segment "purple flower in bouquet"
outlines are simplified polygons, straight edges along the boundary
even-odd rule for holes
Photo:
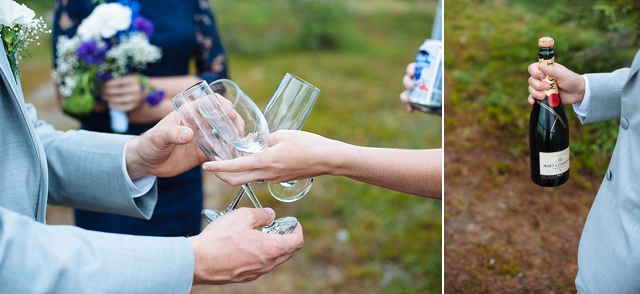
[[[152,22],[143,17],[138,17],[133,20],[132,26],[137,29],[141,31],[149,38],[150,38],[153,33],[154,28]]]
[[[102,64],[104,61],[105,55],[108,50],[107,46],[103,43],[99,43],[96,39],[90,39],[92,40],[82,42],[78,48],[76,52],[79,59],[83,62],[87,64]]]
[[[96,81],[99,82],[105,82],[111,79],[112,77],[110,73],[105,72],[101,72],[96,75]]]
[[[159,104],[164,98],[165,94],[165,92],[161,90],[153,90],[145,96],[145,101],[151,106],[155,106]]]

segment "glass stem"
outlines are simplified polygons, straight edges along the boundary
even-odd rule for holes
[[[256,208],[263,208],[253,191],[249,183],[242,185],[244,192],[246,192],[252,202]],[[280,230],[280,226],[277,221],[276,219],[262,229],[265,232],[277,232]],[[241,194],[240,192],[237,194]]]
[[[243,190],[246,192],[254,206],[257,208],[263,208],[249,184],[248,183],[243,185],[242,186]]]
[[[227,211],[232,211],[236,209],[245,192],[244,187],[238,191],[238,192],[236,196],[230,204],[226,210]]]

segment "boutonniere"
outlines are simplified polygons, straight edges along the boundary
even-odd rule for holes
[[[51,30],[46,30],[47,26],[42,17],[35,19],[35,12],[23,4],[19,4],[12,0],[0,0],[0,33],[5,51],[12,70],[13,75],[16,80],[20,74],[20,70],[18,66],[18,59],[31,55],[26,48],[29,44],[39,39],[37,32],[51,33]]]

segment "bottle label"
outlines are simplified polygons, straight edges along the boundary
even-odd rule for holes
[[[569,170],[570,164],[570,158],[569,147],[561,151],[557,152],[539,152],[540,175],[545,176],[558,176],[564,173]]]
[[[443,58],[442,41],[427,39],[420,48],[415,61],[415,73],[413,80],[415,85],[413,89],[408,93],[409,101],[412,107],[430,113],[439,113],[442,109],[442,76]]]
[[[550,85],[550,89],[544,92],[546,95],[548,102],[551,107],[556,107],[560,105],[561,101],[559,96],[557,87],[555,79],[551,77],[547,76],[546,76],[544,80],[546,82]],[[547,60],[543,59],[539,59],[539,63],[543,63],[543,62],[548,66],[554,66],[555,61],[555,57],[551,57],[553,58]]]

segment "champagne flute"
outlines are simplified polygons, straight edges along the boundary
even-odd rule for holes
[[[200,114],[198,101],[204,97],[211,97],[215,95],[209,86],[205,81],[201,81],[184,90],[172,99],[173,105],[180,116],[183,123],[194,130],[195,135],[194,140],[196,144],[210,160],[226,160],[241,156],[241,152],[221,138],[218,133],[206,119]],[[262,228],[262,232],[285,234],[291,232],[297,224],[297,220],[293,217],[287,217],[276,220],[271,224]],[[208,222],[234,209],[239,201],[239,197],[236,197],[230,206],[223,211],[215,211],[211,210],[203,211],[203,216]],[[249,185],[243,185],[244,192],[248,194],[255,207],[261,208],[262,207]]]
[[[276,90],[265,107],[264,114],[269,126],[269,131],[272,132],[279,130],[300,130],[304,124],[308,116],[313,108],[320,93],[319,89],[306,81],[290,73],[286,73]],[[268,187],[271,195],[278,200],[284,202],[292,202],[298,200],[306,195],[310,189],[313,182],[313,178],[284,182],[277,184],[269,182]]]

